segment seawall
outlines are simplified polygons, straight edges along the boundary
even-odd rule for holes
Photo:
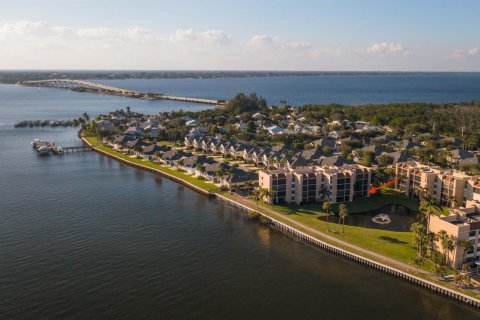
[[[167,173],[161,170],[159,170],[146,166],[132,162],[104,151],[93,146],[88,140],[81,136],[82,141],[86,144],[93,150],[105,156],[116,160],[131,166],[159,174],[168,178],[193,190],[204,195],[212,198],[215,194],[203,189],[188,182],[180,178],[173,175]]]
[[[209,197],[215,197],[216,200],[235,208],[242,212],[254,212],[260,215],[269,222],[269,226],[285,234],[315,247],[342,257],[378,270],[432,291],[473,307],[480,309],[480,300],[427,280],[416,276],[398,269],[367,258],[313,237],[261,212],[251,208],[219,194],[210,192],[196,186],[180,178],[159,170],[138,164],[116,156],[95,147],[87,140],[83,137],[81,137],[84,143],[97,152],[108,157],[134,167],[152,172],[157,173],[200,193]]]
[[[260,212],[219,194],[215,194],[216,199],[243,212],[255,212],[262,216],[269,221],[269,226],[285,234],[302,241],[303,242],[323,250],[343,257],[356,262],[370,267],[407,281],[453,299],[474,307],[480,308],[480,300],[450,289],[440,285],[418,277],[408,273],[367,258],[313,237],[286,224]]]

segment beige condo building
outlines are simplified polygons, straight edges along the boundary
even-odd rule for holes
[[[432,216],[430,220],[429,231],[437,233],[442,230],[446,231],[449,236],[453,238],[455,247],[453,251],[449,252],[449,259],[452,267],[459,268],[465,263],[480,261],[480,176],[469,176],[462,172],[454,170],[443,170],[416,162],[397,163],[396,168],[397,182],[396,187],[408,197],[417,198],[420,191],[425,192],[435,197],[438,204],[452,207],[448,216]],[[466,252],[460,244],[463,239],[471,243],[473,249]],[[435,245],[438,251],[443,251],[441,244],[439,240]]]
[[[259,186],[270,191],[271,195],[266,199],[269,204],[288,204],[290,203],[301,204],[317,202],[327,200],[331,203],[337,203],[350,202],[357,198],[368,197],[371,184],[371,180],[372,174],[371,169],[360,165],[353,164],[339,167],[313,167],[302,169],[263,170],[259,172]]]

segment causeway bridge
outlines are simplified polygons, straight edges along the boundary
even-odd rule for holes
[[[23,81],[18,83],[19,85],[39,87],[44,87],[59,88],[103,94],[116,95],[142,99],[157,100],[168,100],[215,105],[220,107],[226,104],[225,100],[206,99],[202,98],[176,96],[163,94],[159,93],[143,92],[136,91],[107,85],[84,80],[68,79],[48,79],[46,80],[41,80]]]

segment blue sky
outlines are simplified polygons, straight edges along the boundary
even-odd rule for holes
[[[132,1],[80,0],[0,1],[0,69],[72,69],[144,69],[325,70],[480,71],[480,1],[471,0],[455,1],[409,0],[395,1],[362,0],[272,1],[268,0],[180,1],[160,1],[140,0]]]

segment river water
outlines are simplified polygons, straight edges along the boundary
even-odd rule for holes
[[[0,319],[255,319],[259,318],[298,319],[478,319],[479,312],[379,272],[312,248],[248,219],[239,212],[154,174],[132,168],[91,152],[59,157],[38,157],[28,145],[33,138],[50,139],[71,144],[76,142],[76,130],[67,128],[35,128],[13,129],[13,122],[25,119],[66,119],[80,116],[85,110],[93,115],[129,105],[135,110],[151,113],[179,108],[197,110],[205,106],[128,99],[50,89],[25,88],[0,84]]]

